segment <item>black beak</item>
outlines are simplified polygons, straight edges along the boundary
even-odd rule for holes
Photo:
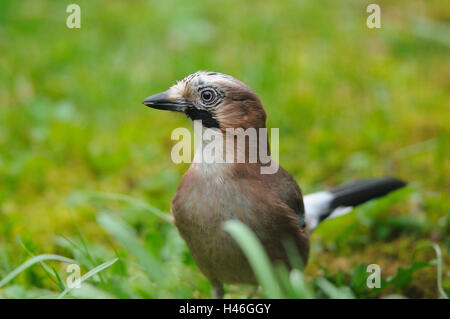
[[[180,112],[184,112],[186,108],[190,106],[190,103],[188,103],[184,101],[173,101],[169,99],[167,92],[163,92],[151,96],[145,99],[142,103],[145,105],[156,109],[173,111]]]

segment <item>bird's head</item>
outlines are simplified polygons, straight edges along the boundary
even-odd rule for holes
[[[256,93],[245,84],[229,75],[213,72],[200,71],[186,77],[168,89],[167,91],[150,96],[143,101],[144,105],[157,109],[166,110],[185,113],[191,120],[202,120],[203,127],[212,128],[217,128],[224,131],[228,128],[261,128],[265,127],[266,114]]]

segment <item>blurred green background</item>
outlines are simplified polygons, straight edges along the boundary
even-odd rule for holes
[[[260,96],[268,115],[268,127],[280,127],[280,162],[297,180],[305,194],[359,178],[392,175],[410,182],[410,187],[384,199],[368,203],[347,216],[324,223],[313,236],[311,260],[304,274],[319,297],[325,295],[316,284],[317,278],[325,278],[338,287],[348,287],[357,298],[382,297],[394,294],[408,297],[439,298],[436,255],[433,249],[418,249],[432,242],[442,248],[442,287],[450,293],[450,216],[450,143],[450,2],[442,0],[376,1],[381,7],[381,29],[366,28],[368,1],[98,1],[76,0],[81,8],[81,29],[66,28],[66,6],[74,1],[2,0],[0,4],[0,280],[30,257],[50,252],[75,259],[82,267],[82,273],[118,256],[120,260],[66,296],[82,297],[195,297],[209,297],[209,283],[200,273],[175,228],[159,215],[170,211],[170,201],[187,166],[174,164],[170,158],[172,129],[191,125],[182,115],[150,110],[140,103],[146,96],[162,91],[189,74],[202,69],[230,74],[250,85]],[[34,265],[0,288],[0,296],[7,298],[54,296],[65,289],[66,268],[64,263],[48,262]],[[379,264],[382,270],[383,288],[369,290],[365,285],[365,264]],[[245,286],[228,286],[226,297],[264,296]]]

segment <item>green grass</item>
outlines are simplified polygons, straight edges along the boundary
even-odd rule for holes
[[[376,298],[390,296],[437,298],[450,293],[450,203],[449,160],[450,25],[449,4],[439,0],[379,1],[382,12],[382,29],[370,30],[365,26],[367,1],[257,1],[197,2],[173,1],[77,1],[82,11],[82,29],[72,31],[65,26],[67,1],[5,0],[0,2],[0,282],[29,259],[38,261],[0,287],[1,298],[29,297],[33,298],[58,297],[66,288],[66,262],[38,259],[50,254],[77,260],[83,275],[108,261],[119,260],[89,277],[80,288],[71,290],[65,297],[165,298],[209,297],[210,284],[200,273],[180,236],[169,220],[170,201],[187,166],[171,163],[171,130],[191,125],[183,116],[149,109],[140,104],[144,97],[163,90],[186,75],[202,69],[228,73],[246,82],[260,95],[268,115],[268,126],[280,128],[280,161],[307,193],[359,178],[392,175],[410,181],[410,186],[385,198],[365,204],[348,215],[325,222],[312,236],[311,259],[305,270],[290,273],[277,266],[266,265],[275,278],[258,291],[246,286],[227,286],[227,297],[271,296]],[[366,288],[366,264],[380,264],[383,279],[381,289]]]

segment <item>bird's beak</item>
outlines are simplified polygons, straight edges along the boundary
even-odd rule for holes
[[[180,112],[184,112],[186,108],[191,105],[185,101],[179,100],[171,100],[166,90],[166,92],[159,93],[148,97],[142,102],[145,105],[156,109],[173,111]]]

